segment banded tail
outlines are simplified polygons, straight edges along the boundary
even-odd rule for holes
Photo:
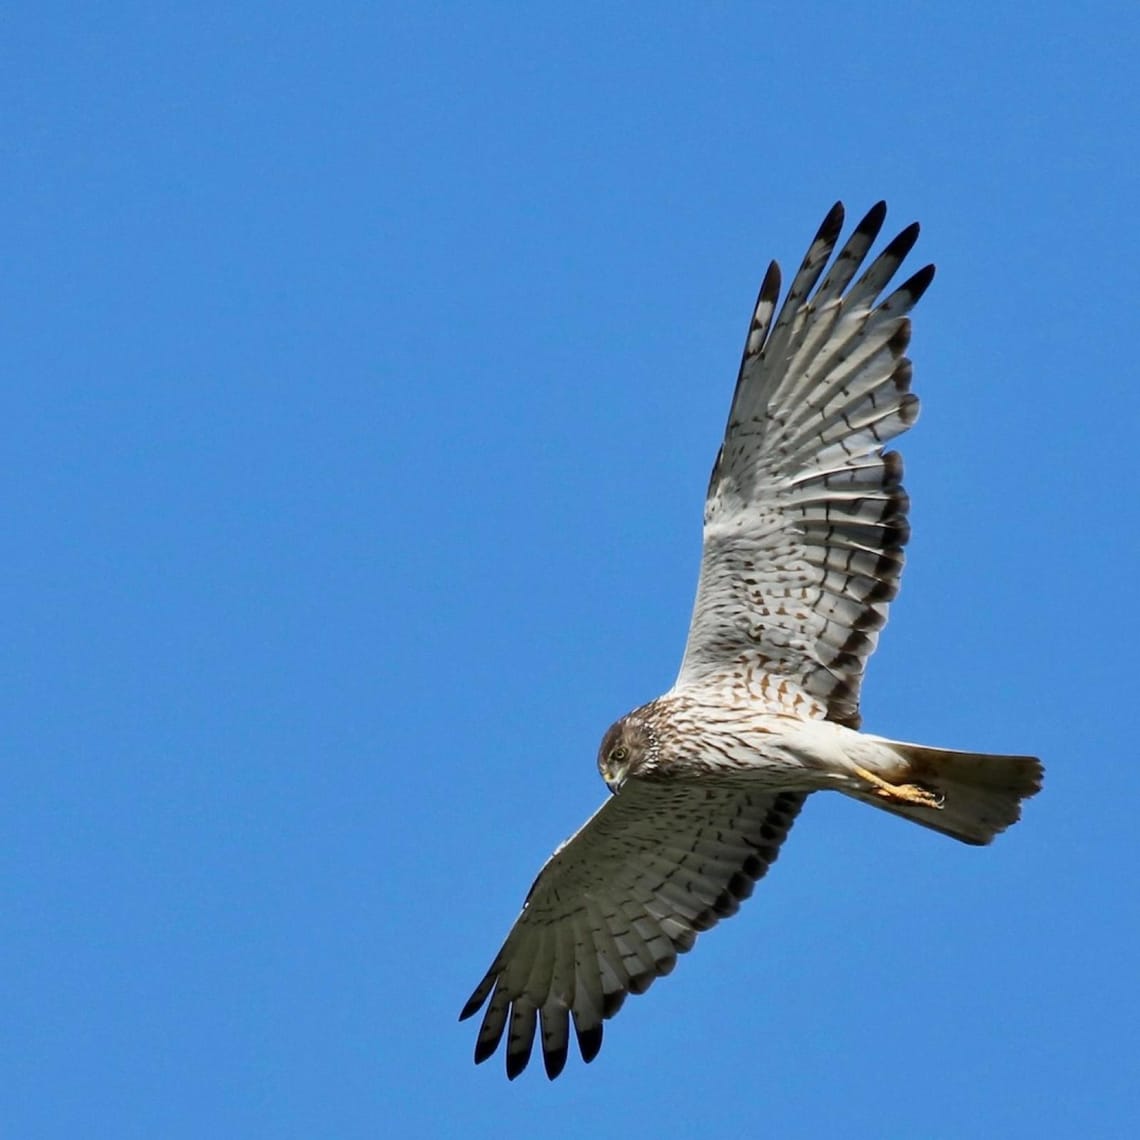
[[[890,802],[871,793],[847,792],[858,799],[972,845],[984,845],[1019,819],[1021,801],[1036,794],[1042,787],[1043,768],[1038,758],[1027,756],[980,754],[942,749],[884,739],[884,743],[909,764],[906,779],[939,795],[943,801],[941,809]]]

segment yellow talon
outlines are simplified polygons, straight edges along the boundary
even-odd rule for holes
[[[855,765],[854,772],[868,783],[875,794],[884,799],[899,803],[912,804],[940,810],[944,803],[944,797],[918,785],[906,783],[897,785],[889,782],[865,768]]]

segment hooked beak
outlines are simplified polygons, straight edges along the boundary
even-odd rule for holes
[[[605,780],[612,795],[618,794],[626,782],[628,769],[623,767]]]

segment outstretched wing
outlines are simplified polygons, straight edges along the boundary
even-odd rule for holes
[[[475,1014],[490,997],[474,1051],[477,1064],[495,1052],[507,1026],[506,1069],[511,1080],[527,1067],[539,1022],[546,1073],[552,1079],[560,1073],[567,1058],[571,1018],[583,1060],[590,1062],[602,1045],[602,1022],[616,1014],[628,993],[642,994],[656,978],[672,971],[677,954],[690,950],[698,934],[735,911],[773,861],[806,796],[801,793],[746,791],[711,782],[631,780],[549,859],[533,885],[521,913],[488,972],[460,1014],[461,1021]]]
[[[884,444],[914,424],[919,400],[909,392],[911,365],[905,354],[910,335],[909,312],[932,281],[935,267],[928,264],[882,301],[878,298],[917,239],[918,224],[905,228],[852,284],[885,219],[886,207],[880,201],[859,224],[816,289],[836,245],[845,214],[840,203],[830,211],[810,247],[773,325],[781,273],[773,261],[764,279],[750,327],[724,439],[713,470],[706,502],[703,559],[691,628],[676,688],[724,683],[726,677],[748,686],[755,703],[806,717],[824,717],[852,727],[859,726],[859,691],[864,669],[898,587],[909,530],[900,456],[882,451]]]

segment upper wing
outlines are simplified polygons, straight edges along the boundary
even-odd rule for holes
[[[918,238],[918,224],[905,228],[851,285],[885,219],[886,207],[880,201],[859,224],[815,289],[836,244],[845,213],[840,203],[831,210],[812,243],[773,326],[781,274],[773,261],[764,279],[750,327],[724,439],[713,470],[706,503],[703,559],[692,623],[677,686],[697,685],[735,674],[746,681],[758,702],[859,727],[859,683],[897,590],[909,531],[900,457],[882,446],[916,421],[919,400],[909,392],[911,365],[905,354],[911,332],[907,315],[933,279],[934,267],[928,264],[882,301],[878,297]]]
[[[589,1063],[601,1048],[603,1019],[614,1016],[628,993],[643,993],[656,978],[673,970],[677,953],[689,951],[699,933],[735,911],[773,861],[806,796],[802,793],[744,791],[713,782],[653,782],[634,779],[600,808],[582,828],[552,855],[532,886],[520,915],[488,972],[460,1014],[460,1020],[470,1017],[491,997],[476,1043],[475,1060],[481,1063],[496,1050],[509,1020],[505,1067],[512,1080],[528,1065],[539,1016],[546,1074],[552,1079],[561,1072],[567,1057],[571,1015],[583,1059]]]

